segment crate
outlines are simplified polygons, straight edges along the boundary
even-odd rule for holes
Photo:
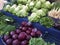
[[[60,45],[60,41],[56,41],[58,40],[51,35],[49,34],[44,34],[42,38],[47,42],[54,43],[54,41],[56,45]],[[0,44],[2,45],[6,45],[6,44],[2,39],[0,36]]]
[[[60,45],[60,42],[59,44],[60,40],[60,36],[58,35],[60,35],[60,31],[57,30],[53,28],[46,28],[38,23],[32,23],[34,27],[38,28],[43,34],[43,38],[47,41],[54,42],[57,44],[55,45]],[[6,12],[2,10],[1,12],[5,15],[8,16],[12,17],[16,22],[17,23],[19,24],[23,21],[27,21],[28,23],[28,19],[26,18],[20,18],[8,12]],[[2,38],[1,41],[3,41]]]

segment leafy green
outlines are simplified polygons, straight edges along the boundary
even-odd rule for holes
[[[0,31],[0,35],[7,34],[7,32],[9,32],[13,30],[15,30],[15,26],[9,25],[3,25],[3,28],[1,24]]]
[[[3,15],[0,17],[0,20],[3,22],[8,22],[6,21],[13,22],[14,22],[13,18]]]
[[[35,2],[34,1],[30,1],[32,2],[28,3],[28,6],[30,10],[34,8]]]
[[[2,30],[4,30],[4,34],[6,34],[6,32],[11,32],[9,31],[15,30],[15,26],[9,25],[8,25]]]
[[[44,8],[49,9],[53,6],[49,1],[45,1],[47,2],[43,3],[41,7]]]
[[[37,16],[41,17],[46,16],[46,13],[41,9],[36,11]]]
[[[55,45],[55,43],[51,44],[50,42],[46,42],[41,38],[31,38],[29,42],[29,45]]]
[[[60,8],[60,2],[54,2],[54,4],[53,8],[57,8],[55,9]]]
[[[27,0],[17,0],[17,3],[26,4],[27,2]]]
[[[28,12],[25,10],[23,9],[16,13],[17,16],[22,17],[27,17],[28,16]]]
[[[7,11],[10,9],[10,5],[6,5],[6,7],[4,7],[4,10]]]
[[[12,22],[14,21],[12,18],[4,15],[1,15],[0,18],[0,35],[6,34],[11,31],[14,30],[15,30],[15,26],[13,25],[7,24],[7,21],[11,23]]]
[[[32,13],[31,16],[28,17],[28,20],[32,22],[38,22],[40,17],[39,16],[38,17],[36,13]]]
[[[32,13],[37,11],[38,9],[37,8],[33,8],[32,11]]]
[[[36,10],[38,11],[32,13],[28,18],[29,21],[34,22],[39,22],[40,18],[44,17],[45,15],[46,17],[46,11],[43,11],[41,8],[40,10]]]
[[[8,11],[12,13],[13,13],[13,12],[15,9],[16,8],[16,4],[15,4],[11,6]]]
[[[52,27],[54,25],[54,21],[50,18],[48,17],[44,17],[40,19],[40,24],[43,25],[48,28]]]
[[[12,6],[9,5],[5,6],[4,10],[9,12],[20,17],[26,17],[30,15],[28,15],[31,11],[31,13],[35,13],[33,12],[38,13],[36,14],[40,16],[38,17],[45,16],[49,10],[53,7],[53,4],[48,1],[44,0],[17,0],[18,6],[17,4],[13,4]],[[13,0],[13,1],[14,1],[15,0]]]
[[[35,6],[33,7],[37,8],[41,8],[41,2],[39,1],[37,1]]]

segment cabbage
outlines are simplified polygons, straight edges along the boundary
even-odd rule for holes
[[[27,5],[23,5],[19,4],[18,6],[20,6],[20,9],[24,9],[24,10],[28,11],[29,9]]]
[[[18,5],[19,9],[20,9],[24,8],[22,7],[26,5],[24,5],[20,4]]]
[[[40,10],[36,10],[38,11],[32,13],[28,18],[29,21],[34,22],[39,22],[40,18],[43,18],[41,17],[46,16],[45,12],[41,9]]]
[[[10,9],[10,5],[6,5],[8,6],[4,7],[4,10],[7,11]]]
[[[32,22],[38,22],[40,17],[39,16],[38,17],[36,13],[32,13],[31,16],[28,17],[28,20]]]
[[[30,4],[26,4],[27,8],[28,6],[28,11],[32,10],[31,9],[29,5]]]
[[[41,2],[39,1],[38,0],[34,7],[36,8],[40,8],[41,6]]]
[[[27,0],[17,0],[17,3],[26,4],[27,2]]]
[[[28,16],[28,12],[27,12],[23,9],[21,10],[15,14],[20,17],[24,17]]]
[[[28,4],[32,1],[30,0],[28,0],[27,3]]]
[[[14,9],[15,11],[16,5],[15,3],[14,6],[13,4],[11,8],[10,6],[9,12],[13,13]]]
[[[34,6],[34,2],[32,0],[28,5],[28,6],[31,10]]]
[[[41,9],[47,14],[48,13],[48,9],[42,8]]]
[[[30,10],[29,9],[27,5],[22,8],[26,11]]]
[[[39,10],[37,10],[36,13],[38,15],[41,17],[44,16],[46,16],[46,13],[41,9]]]
[[[48,8],[49,10],[52,6],[52,4],[48,1],[46,1],[46,2],[42,4],[42,8],[46,8],[47,9]]]
[[[20,10],[19,5],[18,8],[17,6],[13,12],[13,14],[15,14]]]
[[[36,12],[38,9],[37,8],[33,8],[32,12]]]
[[[43,3],[47,2],[45,1],[47,0],[38,0],[41,1]]]

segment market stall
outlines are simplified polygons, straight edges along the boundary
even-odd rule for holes
[[[7,1],[4,5],[2,9],[1,11],[0,9],[0,37],[2,38],[0,38],[3,44],[0,45],[60,45],[59,41],[60,43],[60,35],[59,37],[60,33],[60,2],[56,2],[52,1],[52,2],[45,0],[9,0],[11,1]]]

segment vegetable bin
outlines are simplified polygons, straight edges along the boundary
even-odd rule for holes
[[[39,30],[40,28],[43,33],[47,32],[52,35],[54,35],[52,36],[56,38],[56,39],[60,41],[59,38],[60,40],[60,36],[58,35],[60,35],[60,31],[56,29],[52,28],[54,27],[50,28],[47,28],[43,26],[38,23],[33,23],[35,27],[37,27]],[[28,21],[28,19],[26,18],[20,18],[11,14],[12,13],[6,12],[2,10],[1,12],[5,15],[8,16],[13,17],[16,21],[17,22],[21,23],[23,21]]]

